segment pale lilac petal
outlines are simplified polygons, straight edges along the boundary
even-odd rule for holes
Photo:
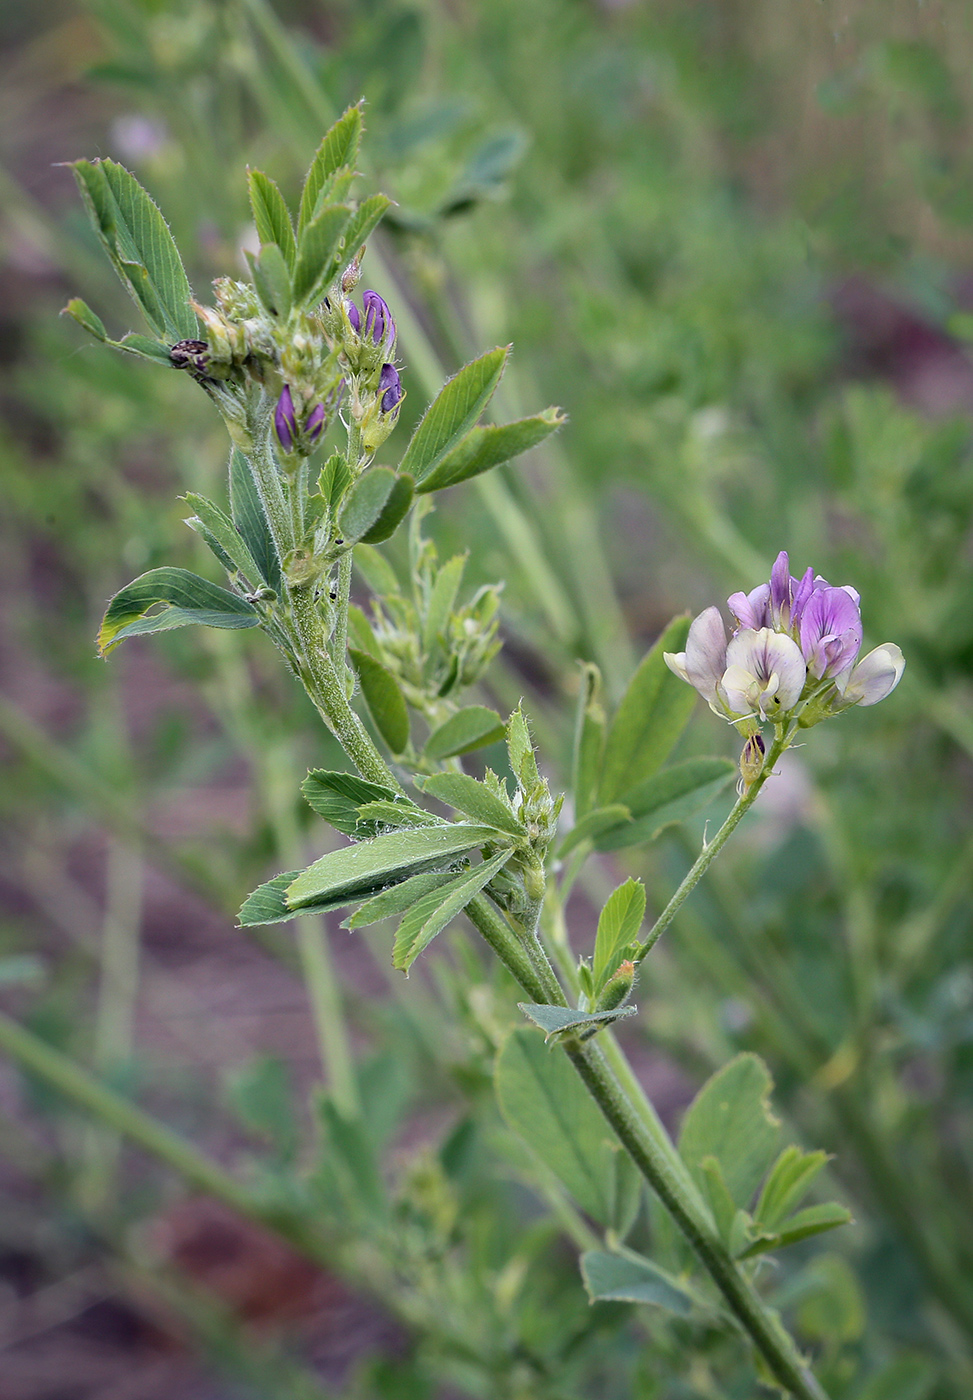
[[[800,648],[789,636],[765,628],[757,630],[742,630],[731,639],[726,652],[727,666],[721,681],[721,691],[732,711],[739,714],[759,712],[766,718],[775,718],[793,708],[801,694],[806,680],[806,668]]]
[[[786,551],[781,551],[777,557],[772,570],[770,584],[770,599],[771,619],[775,625],[782,623],[784,627],[789,626],[793,581],[789,572],[789,559]]]
[[[791,609],[791,627],[799,627],[803,613],[814,590],[813,569],[809,566],[795,589]]]
[[[717,699],[717,688],[725,670],[727,649],[725,625],[718,608],[714,606],[705,610],[691,624],[688,635],[685,656],[685,671],[690,682],[711,704]]]
[[[843,700],[845,704],[874,705],[889,695],[898,683],[904,670],[905,660],[900,648],[896,644],[885,643],[871,651],[854,667],[844,691]]]
[[[665,664],[680,680],[692,685],[686,667],[686,652],[676,654],[664,652],[663,657]]]
[[[851,668],[860,649],[862,637],[862,625],[857,601],[844,588],[824,587],[813,590],[800,618],[800,635],[801,649],[810,673],[817,678],[841,676]]]
[[[747,594],[737,592],[728,599],[728,606],[737,622],[739,628],[756,630],[771,624],[770,607],[771,584],[762,584]]]

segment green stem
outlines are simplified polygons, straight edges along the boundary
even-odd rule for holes
[[[762,1300],[745,1273],[728,1254],[708,1223],[701,1222],[691,1202],[686,1200],[682,1183],[636,1114],[597,1047],[566,1044],[565,1050],[584,1083],[644,1176],[682,1230],[779,1383],[801,1400],[827,1400],[826,1394],[805,1364],[788,1334]]]
[[[671,923],[679,909],[726,843],[729,837],[752,805],[777,761],[788,746],[790,739],[789,733],[779,732],[767,753],[761,772],[737,801],[712,841],[707,843],[653,925],[645,940],[641,943],[633,960],[637,965],[642,961]]]
[[[298,918],[295,923],[299,955],[323,1063],[332,1097],[338,1107],[346,1117],[355,1118],[361,1113],[361,1105],[344,1015],[341,996],[324,920],[319,916]]]

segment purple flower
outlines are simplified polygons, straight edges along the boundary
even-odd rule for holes
[[[378,344],[386,338],[390,348],[394,344],[396,333],[395,325],[387,304],[379,294],[368,289],[363,296],[363,304],[365,313],[363,331],[365,335],[371,334],[374,343]]]
[[[771,624],[772,620],[770,608],[771,585],[766,583],[760,585],[747,595],[742,592],[732,594],[727,601],[737,623],[737,627],[758,630]]]
[[[360,334],[361,328],[361,319],[359,311],[354,302],[349,299],[344,302],[344,306],[350,323],[356,334]]]
[[[325,413],[324,404],[318,403],[306,420],[305,431],[311,442],[315,443],[321,435],[325,420]]]
[[[676,654],[664,653],[665,664],[680,678],[693,686],[717,714],[725,715],[725,708],[720,700],[719,686],[726,668],[727,643],[724,623],[718,609],[712,606],[699,615],[690,626],[685,652]]]
[[[862,625],[857,601],[845,589],[826,586],[811,591],[799,619],[800,646],[810,674],[817,679],[833,678],[840,692],[843,688],[862,644]]]
[[[380,408],[383,413],[389,413],[398,405],[403,396],[400,377],[394,366],[387,362],[382,367],[379,380],[378,391],[381,396]]]
[[[276,434],[281,445],[286,452],[291,451],[298,432],[293,401],[290,388],[285,384],[275,409],[274,418],[274,423]]]
[[[726,652],[726,666],[719,689],[731,712],[738,715],[759,714],[765,719],[774,719],[792,709],[799,699],[806,680],[806,667],[799,647],[790,637],[767,628],[757,630],[743,629],[731,639]]]

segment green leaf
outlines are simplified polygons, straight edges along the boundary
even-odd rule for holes
[[[519,1009],[545,1032],[545,1040],[567,1031],[594,1029],[599,1029],[617,1020],[636,1014],[637,1006],[625,1005],[610,1011],[587,1013],[554,1005],[527,1003],[518,1003]]]
[[[412,478],[402,474],[395,476],[392,488],[377,519],[359,538],[364,544],[374,544],[384,542],[392,536],[407,514],[412,503],[414,492]]]
[[[395,472],[386,467],[372,467],[356,480],[347,496],[339,519],[339,529],[346,543],[353,543],[367,534],[379,521],[395,489],[397,478]]]
[[[393,965],[398,969],[407,972],[416,958],[428,945],[471,901],[509,860],[511,851],[505,850],[488,860],[483,861],[471,871],[458,876],[448,884],[421,897],[403,919],[396,934],[393,952]]]
[[[411,475],[421,491],[423,482],[473,427],[489,402],[500,380],[508,353],[508,347],[498,347],[466,365],[447,383],[427,410],[415,431],[400,465],[400,470]]]
[[[679,1152],[697,1185],[706,1193],[706,1177],[701,1163],[710,1155],[717,1159],[733,1201],[740,1207],[748,1206],[775,1153],[780,1132],[780,1124],[770,1111],[771,1076],[762,1060],[752,1053],[744,1053],[733,1059],[705,1083],[684,1116],[679,1142]]]
[[[744,1216],[743,1226],[745,1231],[748,1218],[745,1213],[739,1209],[729,1191],[719,1161],[713,1156],[707,1156],[700,1164],[702,1179],[707,1200],[712,1212],[721,1239],[730,1248],[732,1238],[738,1227],[738,1216]],[[743,1244],[747,1238],[745,1234]]]
[[[366,652],[376,660],[381,661],[382,650],[371,624],[364,612],[353,603],[348,610],[348,632],[351,639],[357,642],[360,649]]]
[[[346,1117],[329,1096],[322,1096],[319,1102],[320,1118],[327,1137],[326,1147],[329,1165],[339,1167],[345,1199],[372,1224],[386,1215],[388,1206],[387,1195],[376,1157],[376,1151],[361,1119]]]
[[[193,492],[187,492],[183,498],[195,512],[195,516],[185,522],[200,533],[229,572],[240,572],[252,588],[257,588],[263,581],[261,573],[249,549],[230,518],[213,503],[206,498]]]
[[[352,213],[348,205],[334,205],[326,207],[301,233],[292,282],[293,304],[299,308],[311,306],[321,300],[339,268],[343,235]]]
[[[640,881],[629,878],[610,895],[601,912],[598,922],[593,964],[593,973],[596,996],[618,965],[625,948],[636,939],[644,917],[646,902],[645,888]]]
[[[262,581],[278,595],[282,589],[280,562],[270,532],[263,507],[249,463],[243,453],[234,447],[231,452],[229,469],[231,514],[233,523],[258,567]]]
[[[377,193],[363,200],[352,214],[343,232],[341,258],[342,263],[350,262],[380,222],[392,202],[385,194]]]
[[[293,871],[282,873],[260,886],[248,896],[238,914],[239,926],[248,927],[293,920],[295,913],[286,903],[285,896],[288,886],[296,877],[299,872]]]
[[[612,831],[631,821],[631,811],[621,804],[613,804],[608,806],[590,811],[578,821],[565,838],[558,851],[558,857],[562,858],[571,850],[586,840],[594,841],[607,831]]]
[[[342,925],[352,930],[403,914],[425,896],[453,882],[455,877],[447,872],[425,872],[413,876],[371,898],[344,921]]]
[[[360,104],[347,110],[324,136],[308,170],[301,196],[299,218],[299,228],[302,232],[318,212],[319,197],[331,178],[341,169],[354,167],[357,160],[362,130],[362,118]]]
[[[318,491],[328,504],[329,509],[334,512],[340,504],[351,483],[352,477],[345,454],[336,451],[330,456],[319,474],[317,486]]]
[[[265,310],[270,314],[280,319],[286,318],[291,310],[292,302],[290,273],[282,251],[275,243],[263,245],[257,258],[248,252],[247,257],[256,290]]]
[[[158,336],[171,344],[180,340],[196,338],[198,321],[190,307],[191,290],[176,245],[158,207],[131,173],[114,161],[103,159],[92,162],[81,160],[71,163],[78,185],[100,239],[118,275]]]
[[[572,790],[574,797],[576,818],[580,821],[588,812],[593,804],[600,776],[605,741],[606,717],[600,698],[601,688],[601,675],[597,666],[589,662],[581,662],[581,676],[575,721],[572,761]]]
[[[366,890],[368,897],[378,892],[375,886],[395,884],[410,875],[426,870],[447,868],[459,857],[495,840],[496,834],[492,829],[466,824],[453,825],[389,833],[323,855],[293,881],[287,892],[287,900],[292,909],[322,900]]]
[[[694,691],[670,672],[663,659],[663,652],[678,652],[684,645],[689,623],[688,616],[672,622],[638,667],[628,686],[608,731],[598,801],[601,806],[622,798],[630,807],[625,794],[660,768],[688,722],[696,699]]]
[[[420,785],[423,791],[463,812],[477,822],[521,839],[525,836],[524,828],[507,804],[484,784],[468,775],[460,773],[440,773],[422,780]]]
[[[242,598],[184,569],[164,567],[149,571],[118,592],[110,602],[98,635],[98,652],[104,657],[122,640],[128,637],[198,624],[222,628],[246,628],[260,625],[261,619],[256,610]],[[163,610],[153,614],[148,611],[159,604]]]
[[[445,634],[465,568],[467,555],[452,557],[438,572],[426,608],[422,632],[422,647],[428,652],[433,646],[437,639]]]
[[[272,244],[278,247],[283,256],[289,271],[293,269],[296,260],[297,246],[290,214],[285,201],[276,183],[262,172],[248,169],[248,184],[251,208],[261,244]]]
[[[380,800],[397,801],[393,790],[364,780],[351,773],[312,769],[301,784],[302,794],[313,810],[336,829],[346,835],[362,837],[373,833],[363,831],[360,824],[359,807]],[[402,799],[399,804],[405,809],[413,805]]]
[[[507,748],[513,774],[522,787],[529,791],[540,781],[532,742],[527,721],[520,706],[510,716],[507,723]]]
[[[354,551],[354,565],[372,593],[379,597],[399,595],[400,591],[398,580],[392,567],[380,552],[371,546],[359,544]]]
[[[393,801],[380,800],[364,804],[359,809],[360,821],[358,835],[362,835],[362,828],[366,823],[377,827],[375,834],[388,827],[441,826],[447,824],[444,819],[421,808],[399,800]]]
[[[538,445],[567,421],[559,408],[551,407],[540,414],[500,426],[493,425],[477,427],[442,459],[437,467],[424,477],[418,489],[423,493],[444,489],[470,479],[512,459]]]
[[[431,733],[422,751],[429,760],[436,761],[464,754],[490,744],[502,738],[506,729],[498,712],[483,706],[470,706],[459,710]]]
[[[798,1146],[790,1145],[784,1149],[771,1169],[763,1185],[754,1215],[755,1220],[767,1229],[773,1230],[779,1227],[793,1209],[798,1205],[828,1160],[828,1153],[817,1151],[805,1154]]]
[[[107,341],[109,345],[125,352],[150,361],[170,369],[174,369],[169,348],[167,344],[147,336],[135,333],[128,333],[119,341]]]
[[[581,1257],[580,1264],[585,1287],[591,1302],[610,1301],[658,1306],[681,1316],[689,1316],[694,1306],[693,1298],[670,1276],[647,1259],[627,1251],[623,1254],[611,1254],[600,1251],[587,1251]]]
[[[699,758],[685,761],[662,770],[622,795],[622,800],[631,812],[631,821],[605,831],[595,837],[595,847],[600,851],[610,851],[651,841],[667,827],[687,819],[710,804],[737,775],[737,767],[731,760],[719,758]]]
[[[69,315],[83,328],[100,341],[107,342],[109,338],[104,324],[94,311],[80,298],[72,298],[61,311],[61,315]]]
[[[899,1357],[883,1366],[879,1372],[871,1376],[863,1389],[855,1393],[854,1400],[927,1400],[938,1380],[939,1374],[935,1366],[928,1358],[915,1354]]]
[[[610,1222],[614,1208],[614,1151],[617,1141],[562,1050],[549,1051],[541,1034],[530,1028],[512,1030],[503,1045],[496,1062],[495,1083],[500,1108],[508,1124],[524,1139],[540,1160],[561,1180],[587,1214],[604,1225]]]
[[[380,735],[393,754],[403,753],[409,742],[409,717],[405,700],[397,681],[388,669],[367,652],[356,648],[349,648],[349,654],[355,666],[364,698]]]
[[[852,1219],[851,1213],[843,1206],[834,1202],[810,1206],[796,1213],[770,1238],[761,1238],[742,1253],[741,1258],[747,1258],[794,1244],[820,1233],[851,1223]]]

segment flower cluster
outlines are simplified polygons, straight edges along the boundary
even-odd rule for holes
[[[898,645],[885,643],[858,660],[863,636],[858,594],[851,586],[833,587],[809,568],[800,580],[790,575],[787,552],[779,553],[769,581],[748,594],[736,593],[727,600],[736,624],[728,641],[720,611],[714,606],[703,611],[690,626],[685,653],[665,654],[666,665],[679,677],[693,685],[714,710],[752,736],[763,722],[785,723],[795,721],[804,728],[853,705],[874,705],[891,693],[901,677],[905,662]],[[758,769],[756,748],[749,759]]]

